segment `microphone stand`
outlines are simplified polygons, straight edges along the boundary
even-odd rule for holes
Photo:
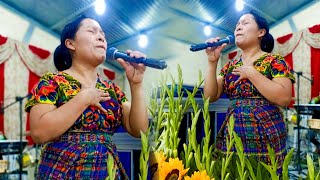
[[[298,153],[298,158],[297,169],[299,174],[300,174],[302,169],[301,168],[301,163],[300,165],[301,160],[300,155],[301,151],[300,146],[300,109],[299,111],[300,105],[300,77],[302,77],[306,79],[311,82],[312,85],[313,80],[303,75],[304,74],[300,71],[301,72],[297,72],[293,70],[292,71],[297,74],[297,122],[298,136],[297,134],[298,138],[298,150],[297,155]]]
[[[1,113],[4,113],[4,110],[13,105],[17,103],[18,101],[19,103],[19,111],[20,127],[20,135],[19,152],[19,159],[18,157],[19,163],[19,180],[22,180],[22,155],[23,157],[22,152],[23,152],[22,135],[22,110],[23,112],[22,107],[22,102],[24,98],[28,97],[28,95],[24,96],[16,96],[16,101],[11,103],[6,106],[2,108],[1,109]]]

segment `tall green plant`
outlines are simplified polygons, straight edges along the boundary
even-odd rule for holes
[[[213,149],[213,144],[210,144],[211,136],[210,124],[209,105],[209,100],[202,99],[204,103],[203,108],[199,109],[198,105],[194,99],[191,102],[193,110],[193,113],[191,113],[191,117],[192,121],[191,128],[188,128],[188,143],[183,145],[184,147],[184,152],[182,152],[182,156],[187,168],[189,168],[192,170],[197,170],[201,171],[205,170],[209,176],[213,176],[213,169],[215,161],[214,161],[212,153]],[[201,111],[202,111],[204,122],[204,129],[205,135],[202,140],[199,145],[196,138],[197,136],[197,131],[196,126],[198,122],[199,116]],[[191,166],[191,162],[195,164],[195,166]]]
[[[161,142],[161,140],[164,137],[160,138],[160,137],[165,125],[165,120],[168,114],[165,110],[166,100],[167,102],[166,89],[166,77],[167,76],[163,77],[161,81],[160,88],[154,90],[151,97],[150,101],[150,105],[148,109],[150,113],[151,119],[152,117],[151,130],[151,139],[152,147],[151,145],[152,151],[160,150],[164,146]]]
[[[233,136],[234,122],[234,118],[232,115],[229,120],[229,124],[228,129],[229,137],[226,137],[226,145],[227,149],[226,156],[224,157],[222,157],[222,161],[221,166],[222,166],[221,175],[221,180],[226,180],[228,179],[230,175],[227,171],[229,164],[232,159],[234,152],[231,152],[231,150],[233,146],[235,140]]]
[[[211,122],[209,110],[209,99],[204,99],[203,97],[204,105],[202,111],[203,112],[204,124],[204,129],[205,135],[202,141],[203,151],[202,161],[205,165],[205,169],[209,176],[212,177],[213,175],[213,169],[215,161],[214,162],[212,151],[213,153],[214,145],[209,143],[211,142],[211,131],[210,126],[211,128]]]
[[[139,169],[140,169],[139,180],[146,180],[148,175],[148,169],[149,165],[148,165],[150,149],[149,142],[148,136],[149,138],[150,127],[146,133],[140,132],[141,136],[141,144],[142,144],[140,156]]]
[[[271,165],[266,164],[263,162],[260,163],[269,171],[269,172],[271,176],[271,178],[272,180],[276,180],[280,178],[279,177],[277,174],[277,168],[278,160],[276,160],[276,156],[274,150],[268,145],[267,147],[271,163]]]
[[[180,137],[178,137],[178,133],[180,129],[181,122],[187,110],[189,109],[191,101],[197,93],[198,88],[201,84],[201,82],[196,85],[192,93],[188,93],[186,99],[183,90],[182,92],[183,84],[182,71],[180,66],[178,66],[178,78],[177,83],[171,74],[170,76],[171,82],[171,86],[166,85],[167,78],[165,78],[165,82],[162,82],[160,90],[158,89],[154,94],[158,95],[151,100],[151,106],[149,109],[153,120],[153,124],[152,122],[154,132],[152,137],[153,143],[152,151],[157,151],[161,150],[165,152],[169,158],[173,158],[178,157],[178,151],[177,151],[180,141]]]
[[[239,178],[240,180],[244,180],[248,178],[249,174],[248,175],[248,171],[245,170],[246,164],[246,156],[245,158],[244,150],[243,146],[242,141],[238,135],[234,132],[233,133],[235,141],[235,146],[237,154],[239,158],[238,158],[236,163],[237,165],[237,169],[239,174]]]

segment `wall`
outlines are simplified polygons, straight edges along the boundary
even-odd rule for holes
[[[281,21],[272,26],[270,30],[271,34],[276,38],[276,37],[280,37],[287,34],[298,31],[317,24],[320,24],[320,19],[316,17],[320,17],[320,10],[319,12],[320,5],[320,1],[317,0],[313,2],[315,3],[311,3],[311,5],[307,5],[307,7],[303,8],[299,11],[295,13],[288,16]]]
[[[5,26],[1,26],[0,30],[0,34],[17,40],[23,42],[27,44],[31,44],[53,52],[60,42],[59,35],[52,32],[45,28],[41,25],[33,20],[25,16],[13,9],[7,6],[0,2],[0,21],[5,22]]]

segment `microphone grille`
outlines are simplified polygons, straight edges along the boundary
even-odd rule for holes
[[[114,53],[115,53],[119,50],[114,47],[109,47],[111,48],[108,48],[107,52],[106,59],[111,60],[115,60]]]
[[[235,44],[235,40],[234,35],[228,35],[227,37],[229,40],[229,45],[234,45]]]

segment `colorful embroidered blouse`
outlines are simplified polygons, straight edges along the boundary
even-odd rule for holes
[[[117,127],[121,126],[122,114],[122,103],[127,101],[126,97],[119,87],[110,81],[101,81],[99,77],[97,80],[96,87],[97,88],[109,93],[111,100],[105,101],[100,104],[107,110],[108,114],[100,113],[99,109],[93,106],[86,108],[82,115],[77,119],[72,127],[67,131],[72,132],[104,132],[108,133],[113,134]],[[51,104],[59,107],[63,105],[80,92],[81,88],[81,85],[79,81],[75,79],[70,75],[64,72],[59,72],[58,74],[48,73],[43,76],[35,87],[32,91],[32,95],[27,103],[25,107],[26,111],[30,111],[31,107],[37,104]]]
[[[221,70],[219,75],[224,77],[224,91],[230,99],[244,98],[248,98],[250,97],[255,98],[259,98],[263,97],[252,83],[247,79],[241,80],[239,84],[235,86],[234,82],[235,83],[239,77],[239,76],[232,74],[233,69],[243,65],[242,59],[241,58],[232,60],[225,65]],[[295,79],[292,71],[290,66],[286,62],[283,57],[277,54],[272,55],[268,54],[265,54],[255,61],[253,65],[254,65],[255,69],[259,71],[263,75],[270,79],[281,77],[286,77],[290,79],[294,83]]]

